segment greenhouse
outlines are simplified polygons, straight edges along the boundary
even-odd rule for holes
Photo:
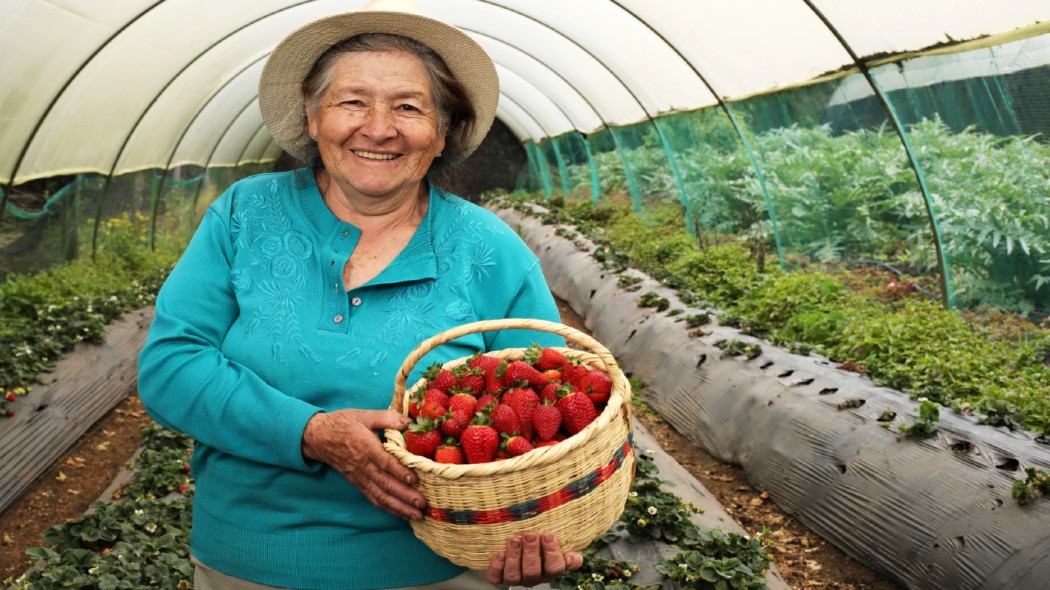
[[[524,324],[563,340],[582,357],[560,364],[559,384],[573,391],[568,364],[603,367],[615,384],[590,424],[556,445],[507,459],[503,468],[435,470],[470,482],[515,475],[513,468],[545,468],[549,489],[577,448],[584,456],[618,425],[617,454],[553,491],[492,509],[441,509],[424,513],[443,535],[467,546],[483,515],[517,513],[530,525],[551,527],[566,543],[583,523],[601,523],[599,501],[612,485],[625,494],[580,549],[582,565],[536,581],[540,588],[1050,589],[1050,2],[1031,0],[887,0],[877,6],[827,0],[6,0],[0,21],[0,532],[3,588],[194,588],[204,563],[241,563],[208,550],[218,526],[191,508],[219,485],[196,489],[198,471],[236,464],[224,435],[180,433],[180,419],[253,428],[245,415],[258,409],[275,441],[295,426],[280,380],[318,381],[352,366],[374,373],[391,410],[423,407],[431,360],[480,371],[468,353],[501,353],[510,364],[514,327],[489,313],[512,287],[489,285],[474,309],[457,299],[466,285],[509,277],[534,257],[543,274],[523,274],[505,318],[552,319],[546,300],[531,304],[533,282],[550,288],[563,325]],[[415,178],[431,196],[447,190],[476,205],[470,253],[443,241],[436,220],[400,237],[393,225],[369,260],[338,253],[349,231],[353,241],[364,228],[328,202],[351,184],[336,176],[323,115],[333,73],[318,50],[307,59],[290,42],[325,22],[334,28],[370,12],[390,14],[394,33],[428,49],[456,84],[450,95],[431,90],[419,110],[446,132],[427,156],[456,175]],[[157,341],[176,341],[172,305],[157,302],[163,284],[198,319],[200,340],[220,332],[222,361],[259,404],[171,410],[160,390],[184,388],[193,408],[205,387],[219,387],[219,370],[192,386],[171,366],[201,363],[201,356],[164,356]],[[276,196],[277,178],[311,178],[304,186],[344,224],[309,242]],[[275,115],[270,93],[279,66],[299,60],[294,116]],[[438,498],[425,486],[429,468],[402,456],[405,437],[378,422],[379,440],[422,480],[416,484],[433,506]],[[84,504],[61,516],[24,517],[34,498],[78,497]],[[444,111],[466,101],[477,121],[464,152]],[[468,38],[472,57],[454,56],[447,30],[430,44],[412,36],[446,22]],[[135,430],[129,452],[93,468],[111,442],[116,418]],[[399,46],[352,50],[367,55],[419,55],[428,89],[439,87],[425,54]],[[299,430],[290,472],[324,463]],[[438,555],[483,572],[490,554],[457,562],[412,522],[413,534]],[[73,486],[76,473],[98,470],[103,488],[42,491],[45,484]],[[681,445],[646,457],[643,445],[677,436]],[[280,572],[262,568],[254,583],[288,586]],[[191,263],[221,252],[226,275]],[[291,124],[311,147],[303,153],[278,129]],[[468,216],[430,204],[419,219]],[[245,298],[236,311],[213,300],[216,293]],[[329,67],[317,96],[308,89],[318,68]],[[374,313],[382,324],[367,334],[359,322]],[[403,295],[384,295],[388,283],[410,283]],[[303,576],[300,588],[341,587]],[[232,240],[205,250],[218,229]],[[407,161],[380,152],[359,159]]]

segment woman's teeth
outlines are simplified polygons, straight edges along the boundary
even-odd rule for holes
[[[358,151],[353,151],[354,154],[360,157],[368,159],[379,160],[391,160],[396,158],[398,156],[395,154],[386,154],[370,152]]]

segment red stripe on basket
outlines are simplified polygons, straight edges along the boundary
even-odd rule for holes
[[[425,516],[437,522],[472,525],[499,524],[529,519],[566,504],[593,491],[612,476],[623,464],[628,454],[632,451],[633,433],[619,450],[608,464],[568,484],[564,487],[543,497],[495,510],[453,510],[429,506],[425,512]]]

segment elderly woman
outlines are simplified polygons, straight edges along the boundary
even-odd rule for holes
[[[557,321],[558,313],[536,258],[509,228],[490,213],[440,189],[437,183],[476,148],[492,123],[499,90],[494,67],[482,48],[456,28],[414,13],[369,9],[325,18],[294,31],[272,53],[260,81],[260,107],[271,135],[290,153],[310,165],[297,171],[254,176],[237,182],[210,206],[189,246],[157,298],[156,316],[140,358],[139,389],[146,407],[159,423],[191,435],[197,442],[191,465],[196,482],[192,544],[197,588],[358,589],[412,587],[463,589],[543,582],[583,563],[579,552],[564,553],[551,535],[526,534],[496,548],[486,572],[467,572],[434,553],[414,536],[407,520],[424,518],[425,498],[412,487],[416,477],[383,448],[378,433],[387,428],[404,429],[408,421],[390,408],[395,373],[416,344],[435,333],[471,321],[509,317],[532,317]],[[434,350],[417,365],[423,367],[487,350],[562,342],[548,334],[508,331],[470,335]]]

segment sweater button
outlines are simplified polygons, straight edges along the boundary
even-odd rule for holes
[[[344,230],[342,233],[342,234],[344,237],[348,236],[349,232],[348,230]]]
[[[340,323],[344,320],[344,316],[342,315],[336,315],[333,319],[334,324],[338,324]]]
[[[351,304],[356,307],[356,306],[360,306],[362,302],[361,298],[357,297],[355,297],[351,299]]]

